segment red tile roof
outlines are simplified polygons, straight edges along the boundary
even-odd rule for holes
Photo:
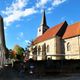
[[[49,29],[42,35],[36,38],[33,42],[33,44],[37,44],[38,43],[46,40],[51,38],[56,35],[65,22],[64,22],[62,23],[61,23]]]
[[[71,25],[67,27],[67,28],[62,38],[64,39],[67,38],[73,37],[79,35],[80,35],[80,22],[78,22],[76,23]]]

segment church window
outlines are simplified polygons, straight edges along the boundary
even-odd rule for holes
[[[38,50],[38,55],[40,55],[41,47],[39,45]]]
[[[47,45],[47,52],[49,52],[49,45]]]
[[[44,43],[42,47],[42,53],[46,53],[46,44]]]
[[[37,47],[36,45],[33,49],[33,54],[36,55],[37,53]]]
[[[67,46],[67,51],[70,51],[71,49],[70,43],[68,41]]]

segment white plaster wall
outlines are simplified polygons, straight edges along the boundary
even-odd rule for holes
[[[56,54],[56,37],[54,37],[50,39],[39,43],[34,46],[38,46],[36,47],[40,46],[41,48],[40,56],[39,54],[37,57],[37,59],[40,60],[42,59],[42,46],[45,42],[46,46],[49,45],[49,52],[46,53],[47,56],[54,55]],[[52,56],[52,59],[56,59],[55,56]]]
[[[65,55],[68,55],[64,58],[69,59],[80,59],[80,50],[79,46],[80,44],[80,40],[79,36],[78,36],[71,38],[63,40],[66,42],[64,43],[65,49]],[[69,42],[71,46],[71,50],[69,51],[67,51],[67,43]],[[73,56],[67,56],[69,55],[75,55]]]

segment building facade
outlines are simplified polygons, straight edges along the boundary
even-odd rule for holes
[[[0,16],[0,66],[5,65],[7,62],[6,56],[4,55],[8,54],[8,49],[6,47],[5,40],[4,29],[4,25],[2,16]]]
[[[66,59],[80,59],[80,22],[75,23],[71,25],[67,25],[69,24],[65,21],[50,28],[47,26],[46,18],[45,13],[45,11],[44,11],[42,16],[42,20],[39,28],[38,29],[37,38],[35,38],[35,39],[31,45],[29,49],[30,50],[29,57],[29,58],[33,58],[35,60],[42,60],[51,59],[55,60]]]

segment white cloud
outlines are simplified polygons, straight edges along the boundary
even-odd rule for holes
[[[1,12],[7,15],[9,15],[16,11],[21,10],[27,5],[28,0],[15,0],[15,2],[11,2],[13,3],[8,7],[7,6],[5,11],[3,11]]]
[[[53,4],[53,6],[57,6],[66,1],[67,0],[53,0],[52,6]]]
[[[37,12],[33,6],[32,8],[26,9],[25,10],[23,13],[23,16],[28,16]]]
[[[12,3],[9,7],[7,7],[5,11],[3,11],[1,12],[7,16],[4,18],[4,19],[6,26],[7,26],[14,22],[14,21],[18,21],[19,20],[23,17],[28,16],[32,14],[36,13],[36,11],[34,7],[25,9],[23,8],[27,5],[28,1],[29,0],[16,0],[16,1]]]
[[[36,8],[40,8],[42,13],[43,8],[44,9],[48,10],[47,11],[47,13],[49,13],[57,6],[58,6],[68,0],[37,0],[36,7]],[[51,6],[47,7],[47,5],[48,4]]]
[[[30,8],[28,9],[23,10],[25,11],[17,10],[19,11],[15,11],[10,15],[8,15],[8,16],[4,18],[5,23],[8,25],[10,25],[11,22],[12,24],[12,22],[20,20],[22,17],[28,16],[37,12],[33,9],[35,8]]]
[[[4,11],[1,12],[5,15],[4,19],[6,26],[9,26],[12,23],[16,21],[18,21],[20,20],[24,17],[37,13],[39,11],[42,12],[43,8],[46,8],[46,12],[48,13],[48,12],[51,12],[55,7],[68,0],[36,0],[37,2],[35,4],[33,4],[33,7],[30,7],[30,8],[26,8],[27,5],[27,6],[30,0],[15,0],[15,2],[12,2],[12,4],[10,6],[6,7],[6,9]],[[50,6],[49,7],[47,6],[49,4]],[[14,0],[13,0],[14,1]]]
[[[45,4],[48,4],[46,3],[50,0],[37,0],[36,7],[38,8],[43,7],[44,9]],[[39,3],[39,1],[40,1],[40,2]]]
[[[49,12],[50,14],[53,9],[66,1],[68,0],[50,0],[51,2],[51,7],[50,7],[46,10],[48,10],[48,14]]]

